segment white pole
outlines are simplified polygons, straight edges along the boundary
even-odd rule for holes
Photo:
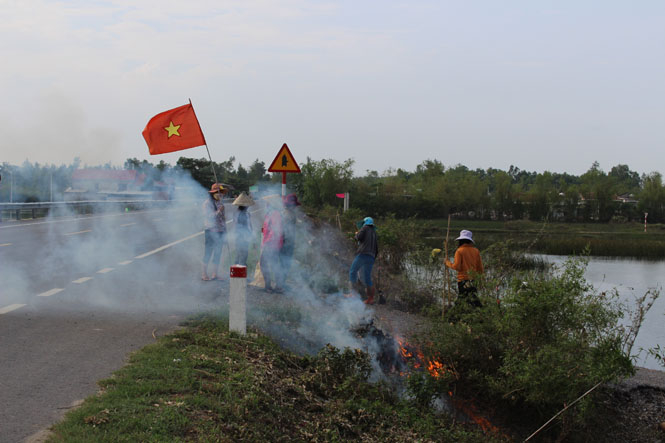
[[[10,170],[10,202],[13,202],[13,173],[11,169]]]
[[[50,202],[53,202],[53,174],[51,171],[50,180]]]
[[[247,267],[240,265],[233,265],[230,269],[230,297],[229,301],[230,305],[229,314],[229,330],[237,332],[243,335],[246,334],[246,291]]]

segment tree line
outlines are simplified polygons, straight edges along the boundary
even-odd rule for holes
[[[288,174],[288,187],[298,194],[303,203],[314,209],[343,205],[337,194],[350,193],[350,205],[377,216],[392,214],[401,217],[441,218],[451,214],[466,218],[508,220],[526,218],[537,221],[545,219],[573,222],[598,222],[642,220],[646,211],[651,222],[665,222],[665,186],[659,171],[641,175],[621,163],[604,172],[596,161],[581,175],[550,172],[529,172],[512,165],[507,171],[493,168],[472,170],[461,164],[446,166],[439,160],[425,160],[413,171],[390,169],[381,173],[369,170],[363,175],[354,175],[352,158],[342,161],[330,159],[315,160],[308,158],[301,166],[302,174]],[[156,181],[186,175],[208,188],[214,181],[213,165],[219,182],[231,185],[238,191],[248,191],[251,186],[261,183],[280,183],[281,174],[268,174],[265,163],[257,159],[248,167],[236,163],[234,157],[212,164],[206,159],[180,157],[174,166],[162,161],[156,164],[134,158],[127,159],[122,168],[108,164],[100,167],[106,169],[134,169],[146,175],[145,187]],[[0,166],[0,201],[16,201],[44,201],[61,199],[63,191],[71,186],[71,173],[82,165],[77,158],[72,164],[59,166],[25,162],[20,167],[4,163]]]
[[[647,211],[651,222],[665,222],[665,189],[661,174],[657,172],[641,175],[621,163],[605,173],[595,161],[584,174],[577,176],[566,173],[530,172],[512,166],[506,171],[493,168],[472,170],[463,165],[446,166],[438,160],[427,160],[418,165],[414,171],[391,169],[380,174],[376,171],[367,171],[365,175],[356,178],[353,173],[353,160],[344,161],[326,160],[315,161],[308,158],[300,174],[291,180],[306,204],[318,208],[328,205],[341,205],[335,193],[350,192],[350,205],[375,215],[394,214],[399,217],[443,218],[451,214],[466,218],[508,220],[526,218],[537,221],[545,219],[572,222],[599,222],[641,220]]]

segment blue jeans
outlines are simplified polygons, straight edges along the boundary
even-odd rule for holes
[[[224,245],[226,233],[206,229],[204,233],[204,250],[203,263],[207,265],[211,257],[214,265],[218,266],[220,262],[222,251]]]
[[[373,285],[371,277],[372,270],[375,259],[373,256],[366,254],[358,254],[355,258],[351,266],[349,273],[349,279],[352,284],[356,282],[357,278],[357,274],[362,268],[364,272],[364,282],[368,288]]]

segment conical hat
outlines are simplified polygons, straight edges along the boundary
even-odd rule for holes
[[[242,192],[233,202],[232,204],[238,206],[251,206],[255,204],[255,203],[251,197],[249,196],[244,192]]]

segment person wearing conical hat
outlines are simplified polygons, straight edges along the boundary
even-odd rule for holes
[[[446,258],[445,265],[449,268],[457,271],[458,291],[459,297],[473,306],[482,306],[476,294],[477,290],[473,283],[473,278],[483,273],[484,270],[480,254],[473,240],[472,232],[467,230],[462,230],[459,237],[455,239],[458,243],[458,247],[455,253],[454,259],[454,263]]]
[[[218,273],[222,250],[226,239],[226,224],[225,211],[221,196],[227,192],[221,184],[214,183],[208,193],[209,197],[203,203],[202,208],[204,224],[204,254],[202,262],[202,281],[219,280]],[[208,264],[212,257],[214,269],[212,275],[208,277]]]
[[[252,228],[251,217],[247,207],[254,205],[255,203],[251,197],[244,192],[243,192],[233,201],[233,205],[237,206],[237,210],[235,220],[235,238],[236,260],[236,264],[247,266],[248,251],[252,236]]]

